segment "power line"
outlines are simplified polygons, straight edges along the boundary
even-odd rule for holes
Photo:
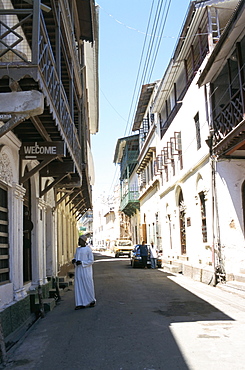
[[[132,109],[134,101],[134,97],[136,93],[136,91],[138,84],[139,76],[142,62],[146,45],[147,38],[147,34],[149,29],[152,15],[154,4],[154,0],[152,0],[152,3],[149,17],[148,21],[147,28],[143,45],[143,47],[140,59],[137,75],[135,84],[133,92],[133,94],[129,111],[129,113],[124,135],[126,135],[127,130],[129,122]]]
[[[148,74],[149,78],[151,77],[160,45],[161,37],[156,45],[157,33],[160,28],[161,32],[160,33],[162,37],[165,26],[171,2],[171,0],[165,0],[165,5],[163,8],[163,0],[159,0],[155,9],[154,21],[152,21],[153,12],[154,8],[154,0],[152,0],[151,8],[148,20],[147,27],[139,64],[137,75],[130,107],[129,112],[127,123],[124,135],[127,135],[127,131],[130,119],[132,112],[133,106],[135,103],[134,110],[135,111],[137,103],[140,93],[142,84],[143,84],[146,78],[147,71],[148,71],[150,65],[150,73]],[[149,29],[152,24],[151,37],[149,41],[147,51],[146,50],[147,45],[147,41],[149,34]],[[112,188],[116,178],[116,170],[115,172],[111,187]],[[128,135],[131,131],[133,122],[130,126]],[[143,65],[143,59],[145,55],[145,60]],[[153,54],[152,55],[152,50],[155,50]],[[142,64],[144,69],[142,71]],[[137,89],[138,89],[138,93],[136,94]],[[139,77],[141,72],[141,78]],[[165,12],[166,7],[167,11]]]
[[[151,66],[151,74],[152,74],[160,44],[158,44],[157,51],[154,57],[152,62],[150,62],[150,61],[152,57],[152,50],[156,41],[156,37],[157,31],[160,26],[159,25],[159,19],[163,18],[166,6],[167,0],[165,0],[165,5],[162,12],[163,0],[159,0],[158,3],[155,14],[154,20],[152,26],[152,32],[153,36],[150,41],[148,45],[148,48],[141,78],[138,91],[137,98],[133,97],[133,101],[135,101],[135,106],[134,110],[136,110],[137,103],[140,95],[141,87],[145,82],[146,80],[146,75],[149,68],[150,63],[152,63]],[[167,10],[167,14],[166,14],[161,33],[163,33],[171,1],[172,0],[169,0],[169,4]],[[131,124],[130,131],[131,131],[133,124],[133,120]],[[161,16],[162,13],[162,18]]]
[[[121,115],[110,102],[104,93],[101,89],[100,87],[100,90],[104,97],[108,103],[112,108],[118,115],[119,116],[126,122],[128,121],[123,117]]]
[[[167,6],[167,10],[166,11],[164,20],[161,31],[156,48],[155,47],[155,52],[151,67],[150,71],[148,75],[148,81],[149,83],[153,72],[153,71],[156,61],[156,60],[159,50],[162,39],[163,33],[165,28],[167,17],[168,16],[171,3],[172,0],[169,0],[169,2]],[[164,13],[163,12],[162,19],[164,15]]]

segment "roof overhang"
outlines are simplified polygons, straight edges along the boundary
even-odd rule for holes
[[[144,156],[139,156],[138,161],[139,162],[138,167],[136,172],[139,174],[146,167],[153,155],[156,151],[156,147],[149,147],[147,151]]]
[[[136,112],[133,126],[132,131],[135,131],[139,129],[141,125],[143,119],[153,91],[155,86],[156,82],[148,84],[142,86],[141,93],[139,99],[137,110]]]
[[[97,22],[96,9],[95,5],[94,0],[76,0],[77,8],[77,13],[79,24],[79,38],[84,41],[94,42],[95,34],[97,27]]]
[[[158,112],[161,110],[163,102],[167,99],[170,93],[174,81],[181,68],[183,68],[183,62],[186,58],[187,53],[189,52],[190,48],[198,34],[199,33],[198,28],[200,23],[200,19],[205,16],[207,11],[207,7],[213,7],[218,9],[222,12],[226,12],[228,8],[229,9],[233,10],[235,6],[234,4],[239,0],[209,0],[205,1],[204,0],[200,1],[192,1],[189,6],[176,46],[173,53],[173,56],[170,61],[166,71],[163,77],[156,96],[153,107],[153,113]],[[218,44],[216,44],[215,51]]]
[[[230,21],[227,25],[214,49],[213,53],[210,56],[205,67],[202,72],[199,78],[198,83],[199,87],[208,83],[214,79],[222,68],[226,61],[230,56],[234,49],[234,45],[244,36],[245,31],[244,27],[245,21],[245,1],[240,1],[234,13],[233,17],[231,17]]]
[[[136,135],[132,135],[127,137],[125,137],[118,139],[115,151],[113,163],[118,164],[120,164],[123,156],[124,149],[126,145],[127,142],[132,141],[133,141],[139,137],[139,136],[137,133]]]
[[[177,71],[179,67],[179,63],[180,62],[174,63],[173,59],[171,59],[163,78],[159,87],[157,95],[153,105],[153,111],[151,112],[156,113],[161,111],[161,107],[163,103],[165,100],[165,96],[168,95],[173,83],[174,76],[176,75],[176,71]]]

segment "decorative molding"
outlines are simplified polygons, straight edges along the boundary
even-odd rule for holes
[[[12,184],[13,188],[13,193],[15,197],[15,198],[20,199],[23,201],[23,200],[26,190],[24,187],[16,183],[14,183]]]
[[[14,290],[14,300],[17,301],[21,300],[27,296],[27,292],[25,291],[24,287],[19,289]]]
[[[11,184],[13,180],[13,173],[11,163],[8,155],[3,151],[4,146],[0,146],[0,180],[1,180],[8,184]]]

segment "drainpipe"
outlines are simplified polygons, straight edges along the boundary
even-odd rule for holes
[[[217,282],[217,278],[216,274],[217,270],[216,259],[216,253],[215,249],[216,241],[220,238],[217,234],[217,228],[218,216],[216,189],[216,157],[213,153],[212,146],[213,148],[213,129],[210,129],[210,134],[206,142],[209,147],[210,158],[211,174],[211,186],[212,208],[212,260],[213,272],[213,276],[211,281],[213,286],[216,286]]]
[[[216,238],[215,227],[215,214],[216,206],[215,208],[216,201],[215,196],[216,198],[215,186],[216,188],[215,179],[215,157],[211,154],[212,148],[211,146],[210,151],[211,173],[211,178],[212,184],[211,188],[212,200],[212,259],[213,273],[212,286],[216,286],[217,281],[216,276],[216,264],[215,245]],[[211,137],[211,141],[212,143],[212,139]]]
[[[211,186],[212,208],[212,246],[211,251],[212,249],[212,261],[213,273],[212,278],[210,282],[214,286],[216,286],[217,279],[216,276],[216,263],[215,246],[216,241],[215,218],[215,209],[217,212],[216,203],[216,183],[215,179],[216,169],[216,158],[214,154],[213,153],[213,136],[214,132],[212,118],[208,108],[212,106],[211,101],[212,94],[208,100],[207,93],[207,87],[205,84],[204,88],[205,98],[206,118],[210,129],[208,138],[206,141],[207,146],[208,144],[209,150],[209,158],[211,169]],[[208,105],[208,101],[209,99],[209,103]],[[210,85],[209,88],[210,90]]]

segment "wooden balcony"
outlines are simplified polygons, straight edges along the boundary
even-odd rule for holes
[[[229,102],[223,107],[221,111],[218,115],[214,117],[213,124],[214,128],[213,145],[213,150],[215,154],[232,156],[235,155],[238,157],[245,157],[245,120],[244,122],[245,114],[245,108],[244,104],[245,92],[245,84],[243,84],[242,91],[240,90],[236,91]],[[235,152],[239,149],[239,155]]]
[[[139,195],[138,191],[132,190],[130,192],[130,190],[125,194],[123,195],[121,199],[120,210],[130,217],[135,213],[137,209],[139,210],[140,208]]]
[[[75,189],[78,194],[73,201],[79,210],[91,208],[91,195],[88,170],[85,165],[87,161],[88,121],[86,114],[87,98],[85,80],[82,40],[93,41],[92,24],[92,9],[89,1],[77,1],[73,3],[73,13],[71,17],[71,3],[67,1],[46,1],[44,8],[39,0],[28,3],[22,0],[13,0],[11,9],[0,9],[1,30],[0,35],[0,93],[6,93],[22,91],[38,91],[43,94],[45,103],[43,113],[15,123],[4,124],[1,128],[0,137],[12,130],[21,142],[64,142],[66,149],[66,155],[54,160],[60,168],[59,174],[49,172],[50,177],[55,177],[57,181],[54,185],[58,191]],[[83,8],[87,18],[81,23],[81,13]],[[73,163],[73,169],[67,172],[67,165]],[[40,189],[41,194],[45,194],[45,189]],[[61,163],[65,163],[63,172]]]

